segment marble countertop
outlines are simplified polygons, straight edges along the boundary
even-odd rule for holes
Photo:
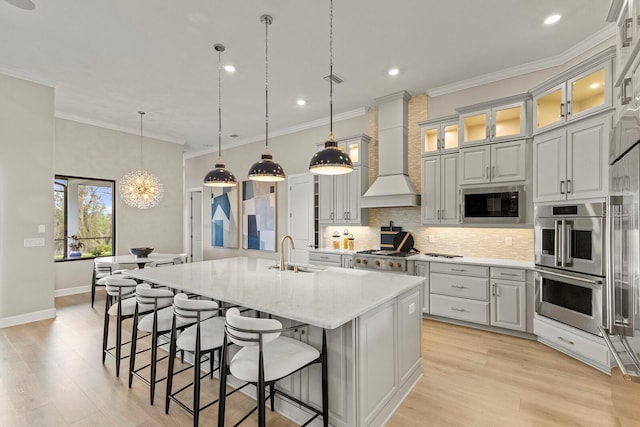
[[[332,267],[312,267],[315,272],[298,272],[269,269],[274,264],[274,260],[238,257],[224,259],[183,264],[131,271],[128,275],[135,278],[224,301],[328,329],[334,329],[358,317],[372,309],[423,283],[424,277]]]
[[[486,258],[464,257],[448,258],[428,256],[423,254],[418,254],[405,258],[410,261],[422,261],[447,263],[468,264],[502,267],[531,269],[535,266],[533,261],[513,260],[506,259]]]

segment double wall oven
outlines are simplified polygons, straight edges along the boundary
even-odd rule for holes
[[[535,309],[538,314],[597,335],[601,334],[603,306],[603,286],[606,274],[606,202],[535,206],[535,262],[536,266],[535,299]]]

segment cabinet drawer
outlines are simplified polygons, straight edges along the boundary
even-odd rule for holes
[[[312,265],[315,262],[319,262],[323,263],[327,266],[327,263],[334,264],[339,267],[342,265],[342,259],[340,254],[336,254],[317,252],[309,252],[309,260]]]
[[[485,324],[489,324],[489,302],[477,301],[431,294],[430,307],[431,314],[446,317],[477,323]]]
[[[462,275],[469,276],[485,277],[489,277],[489,267],[478,266],[474,265],[441,263],[431,263],[431,272]]]
[[[430,289],[431,293],[467,298],[478,300],[488,301],[489,291],[489,279],[485,278],[463,276],[435,273],[432,272],[430,276]]]
[[[491,277],[501,279],[521,281],[526,281],[526,270],[520,269],[509,268],[497,267],[491,267]]]
[[[581,357],[601,365],[608,366],[609,362],[608,356],[609,351],[602,338],[593,336],[593,339],[602,340],[601,344],[590,339],[586,338],[579,335],[536,318],[534,321],[534,334],[557,347],[564,349]]]

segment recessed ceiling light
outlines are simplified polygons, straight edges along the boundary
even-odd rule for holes
[[[224,68],[226,72],[232,73],[236,71],[236,68],[232,65],[225,65]]]
[[[395,68],[393,68],[389,70],[388,73],[391,76],[395,76],[399,74],[399,69]]]
[[[589,87],[589,89],[596,89],[600,87],[600,83],[592,83]]]
[[[6,2],[18,8],[25,10],[33,10],[37,7],[36,6],[31,0],[6,0]]]
[[[549,25],[556,23],[561,19],[561,15],[557,14],[556,14],[548,16],[544,21],[544,24]]]
[[[299,99],[295,102],[297,102],[297,105],[302,106],[304,106],[306,103],[307,102],[303,99]]]

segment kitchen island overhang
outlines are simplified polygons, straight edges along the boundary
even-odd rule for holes
[[[273,269],[274,260],[240,257],[131,271],[131,277],[267,313],[282,319],[309,324],[306,330],[298,332],[297,338],[319,347],[323,328],[327,331],[329,367],[329,395],[330,423],[337,426],[359,426],[382,425],[393,413],[421,376],[421,305],[424,281],[423,277],[329,267],[321,269],[316,268],[303,272]],[[290,389],[311,405],[320,406],[320,370],[310,367],[298,377],[283,382],[283,387]],[[281,400],[277,409],[297,421],[305,419],[299,409]]]

